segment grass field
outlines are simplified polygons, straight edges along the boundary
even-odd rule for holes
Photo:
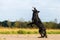
[[[30,29],[26,28],[28,29],[20,28],[0,28],[0,34],[38,34],[38,32],[39,34],[38,29]],[[60,30],[58,29],[47,29],[47,34],[60,34]]]

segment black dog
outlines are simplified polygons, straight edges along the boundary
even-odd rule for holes
[[[39,28],[39,33],[41,34],[41,38],[46,37],[47,39],[46,30],[46,29],[40,19],[38,15],[39,12],[41,12],[36,10],[38,9],[34,8],[35,9],[31,11],[33,11],[32,22],[27,25],[31,25],[31,27],[33,23],[34,24]]]

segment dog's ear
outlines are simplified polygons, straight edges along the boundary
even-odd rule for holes
[[[37,10],[36,7],[31,7],[35,10]]]

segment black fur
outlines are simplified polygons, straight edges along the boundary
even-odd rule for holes
[[[31,27],[34,23],[39,29],[39,33],[40,33],[42,38],[45,37],[47,38],[46,31],[46,29],[40,19],[38,15],[38,13],[41,11],[37,11],[37,9],[35,7],[33,11],[32,9],[33,13],[32,18],[32,22],[27,25],[31,25]]]

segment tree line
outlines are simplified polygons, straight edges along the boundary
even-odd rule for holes
[[[12,22],[7,20],[1,22],[0,20],[0,27],[4,27],[11,28],[38,28],[36,27],[38,26],[34,25],[32,27],[29,25],[30,26],[26,25],[31,22],[30,21],[26,22],[27,21],[21,22],[23,21],[16,21]],[[60,23],[52,22],[43,22],[44,26],[48,29],[60,29]]]

